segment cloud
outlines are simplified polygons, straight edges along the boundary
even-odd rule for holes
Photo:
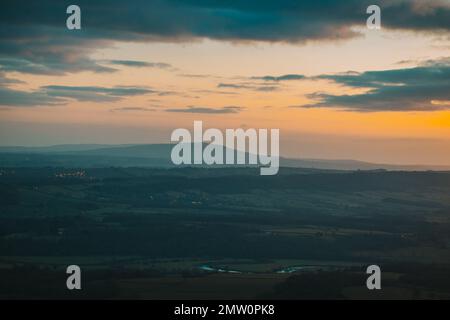
[[[336,83],[355,88],[368,89],[365,93],[358,94],[334,95],[323,93],[315,93],[309,96],[318,102],[297,107],[309,108],[320,107],[342,108],[347,110],[362,111],[428,111],[449,109],[450,93],[450,64],[444,59],[433,61],[428,61],[421,66],[412,68],[375,71],[369,71],[361,73],[351,72],[333,75],[322,75],[315,78],[331,80]]]
[[[50,85],[41,87],[41,89],[45,91],[48,96],[55,97],[70,98],[79,101],[104,102],[110,102],[119,100],[123,97],[128,96],[134,96],[147,94],[157,92],[151,89],[140,87],[118,86],[112,88],[92,86],[70,86]]]
[[[425,60],[418,62],[419,66],[423,66],[427,67],[432,66],[430,67],[437,66],[450,66],[450,57],[443,57],[436,59],[431,59]]]
[[[179,74],[177,75],[181,77],[192,78],[206,79],[209,78],[214,78],[218,79],[223,77],[215,75],[207,74]]]
[[[266,92],[270,92],[275,91],[279,89],[279,87],[275,86],[261,86],[257,88],[256,87],[256,91]]]
[[[224,88],[241,89],[253,89],[253,86],[251,86],[244,84],[238,84],[224,83],[220,83],[216,86],[219,88]]]
[[[51,57],[44,54],[43,58],[34,53],[28,58],[9,58],[11,57],[0,58],[0,70],[4,72],[16,72],[43,75],[62,75],[68,72],[90,71],[98,73],[108,73],[117,71],[117,69],[103,66],[92,60],[79,56],[73,62],[65,60],[69,58],[64,56],[64,53],[56,54]],[[65,54],[70,55],[70,50]]]
[[[146,111],[144,112],[153,111],[157,110],[153,108],[135,107],[121,107],[119,108],[114,108],[109,111],[114,112],[126,112],[141,111]]]
[[[42,86],[37,90],[29,92],[29,91],[14,90],[1,85],[2,79],[0,73],[0,105],[9,106],[42,106],[59,105],[67,103],[72,99],[79,101],[102,102],[110,102],[117,101],[125,97],[149,94],[158,92],[148,88],[124,86],[109,87],[86,86],[66,86],[54,85]]]
[[[161,91],[157,93],[159,97],[160,96],[182,96],[185,94],[180,94],[179,92],[173,91]]]
[[[219,108],[204,107],[190,106],[189,107],[183,108],[178,108],[166,109],[166,112],[170,112],[191,113],[212,114],[232,114],[241,112],[244,108],[237,106],[227,106]]]
[[[270,92],[275,91],[280,89],[278,82],[284,81],[301,80],[306,79],[305,75],[295,74],[287,74],[285,75],[277,76],[273,76],[251,77],[248,79],[253,80],[261,80],[259,81],[234,83],[220,83],[216,86],[219,88],[234,89],[239,89],[256,91],[263,92]],[[263,81],[262,84],[260,81]]]
[[[366,9],[372,0],[318,0],[314,1],[270,0],[225,1],[207,0],[157,0],[149,1],[139,0],[98,2],[87,0],[77,0],[82,12],[82,30],[66,30],[65,23],[67,2],[51,0],[32,1],[24,0],[2,1],[0,13],[0,58],[4,59],[0,64],[2,70],[41,74],[64,74],[70,72],[88,71],[97,72],[111,72],[116,69],[102,66],[99,62],[89,58],[95,49],[111,46],[118,41],[164,41],[169,42],[190,41],[203,38],[228,41],[255,41],[301,43],[311,41],[345,40],[359,36],[354,26],[364,26],[367,18]],[[376,3],[382,8],[382,21],[384,29],[396,29],[445,34],[450,30],[450,5],[448,1],[436,0],[421,1],[417,0],[380,0]]]
[[[11,89],[10,85],[25,83],[22,81],[6,77],[4,73],[0,71],[0,106],[17,107],[30,107],[47,105],[59,105],[65,103],[64,99],[48,96],[45,92],[41,91],[26,91]]]
[[[236,84],[232,83],[220,83],[216,86],[219,88],[240,89],[250,90],[264,92],[269,92],[274,91],[279,89],[279,87],[274,85],[264,85],[266,84],[260,85],[261,84],[243,83]]]
[[[45,92],[40,92],[38,91],[34,92],[30,92],[10,89],[4,87],[0,87],[0,105],[4,106],[17,107],[26,107],[43,106],[47,106],[60,105],[65,103],[66,100],[55,97],[48,96]]]
[[[16,79],[9,78],[2,72],[0,72],[0,87],[4,87],[8,86],[12,84],[22,84],[26,82]]]
[[[194,90],[194,92],[202,94],[213,94],[230,95],[237,95],[238,93],[233,91],[229,91],[213,90],[203,89],[201,90]]]
[[[300,80],[302,80],[306,78],[304,75],[296,74],[285,74],[287,75],[275,76],[271,76],[253,77],[250,79],[260,80],[277,82],[280,81]]]
[[[107,63],[115,65],[119,65],[129,67],[136,67],[141,68],[146,67],[150,68],[167,69],[171,69],[172,67],[171,65],[167,63],[153,62],[137,61],[133,60],[111,60],[107,61]]]
[[[238,40],[283,41],[298,42],[306,40],[335,39],[352,37],[356,34],[350,29],[355,25],[364,26],[367,18],[366,9],[373,2],[369,0],[318,0],[314,1],[270,0],[226,1],[206,0],[175,0],[169,1],[155,0],[151,1],[137,0],[122,1],[114,0],[103,3],[98,3],[87,0],[78,0],[77,4],[82,8],[82,23],[90,36],[105,39],[133,40],[138,39],[159,40],[164,39],[173,41],[198,37],[203,38]],[[376,3],[382,8],[383,20],[383,27],[410,30],[450,30],[450,6],[447,1],[437,0],[400,0],[394,1],[380,0]],[[50,0],[44,0],[34,3],[24,0],[14,0],[2,4],[1,20],[6,24],[33,25],[64,27],[60,22],[64,20],[67,3]],[[27,14],[20,8],[26,8],[33,14]]]

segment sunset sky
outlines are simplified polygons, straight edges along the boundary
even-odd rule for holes
[[[224,128],[280,128],[280,153],[285,156],[305,158],[354,159],[381,163],[450,165],[450,0],[409,1],[405,0],[381,1],[286,1],[251,0],[241,1],[187,0],[145,1],[16,1],[2,1],[0,16],[0,144],[32,146],[74,143],[170,143],[170,132],[177,128],[192,128],[194,120],[203,120],[205,127]],[[382,11],[382,30],[369,30],[366,26],[368,4],[378,4]],[[67,30],[66,25],[66,7],[75,3],[81,7],[81,30]]]

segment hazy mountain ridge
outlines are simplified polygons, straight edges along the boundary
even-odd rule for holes
[[[170,156],[174,144],[127,144],[115,145],[93,144],[65,144],[60,145],[37,147],[7,146],[0,147],[0,166],[36,166],[89,167],[115,166],[124,167],[140,166],[145,167],[173,167]],[[280,157],[280,167],[309,168],[339,170],[375,170],[379,169],[390,170],[422,171],[427,170],[445,171],[450,170],[450,166],[416,165],[403,165],[379,164],[355,160],[311,159],[297,159]]]

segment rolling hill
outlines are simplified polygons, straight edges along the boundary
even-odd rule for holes
[[[6,146],[0,147],[0,166],[7,167],[18,167],[22,166],[29,167],[55,166],[60,167],[173,167],[170,157],[173,144],[132,144],[114,145],[92,144],[76,144],[74,145],[61,145],[38,147]],[[402,165],[378,164],[355,160],[311,159],[297,159],[280,157],[280,167],[307,168],[338,170],[390,170],[423,171],[428,170],[445,171],[450,170],[450,166],[416,165]]]

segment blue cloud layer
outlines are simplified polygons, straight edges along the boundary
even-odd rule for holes
[[[0,18],[0,69],[14,71],[35,73],[60,74],[85,70],[97,72],[112,72],[114,68],[105,67],[88,57],[93,49],[109,45],[114,41],[189,41],[195,38],[207,38],[219,40],[246,41],[289,42],[299,43],[311,40],[326,40],[348,39],[359,35],[353,28],[355,25],[364,26],[367,17],[366,8],[373,2],[369,0],[321,0],[309,1],[287,0],[256,0],[234,1],[200,0],[133,0],[125,1],[117,0],[105,1],[77,0],[82,12],[82,30],[70,31],[65,28],[66,8],[70,3],[65,1],[51,0],[32,1],[26,0],[4,0],[1,5]],[[433,0],[424,1],[414,0],[400,0],[394,1],[380,0],[376,2],[382,9],[382,20],[384,28],[441,33],[448,35],[450,28],[450,5],[449,1]],[[19,59],[19,63],[13,59]]]

